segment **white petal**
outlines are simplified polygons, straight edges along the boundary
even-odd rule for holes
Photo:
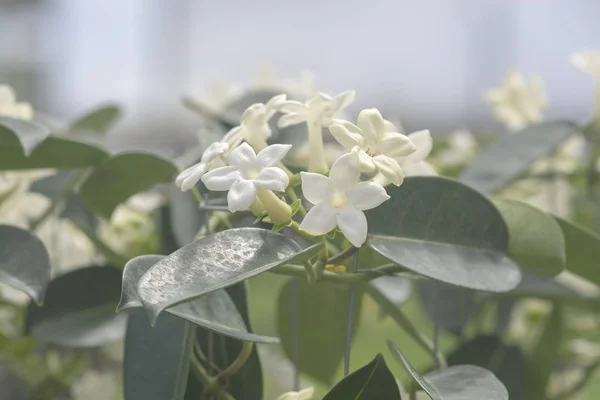
[[[295,114],[303,114],[305,115],[307,111],[307,106],[299,101],[290,100],[282,103],[279,108],[279,111],[286,114],[292,113]]]
[[[319,203],[310,209],[298,228],[312,235],[322,235],[327,233],[334,229],[337,225],[336,218],[336,209],[326,203]]]
[[[361,150],[359,150],[357,146],[353,151],[354,152],[358,152],[360,169],[361,172],[370,173],[374,172],[378,169],[377,168],[373,161],[373,158],[366,153],[365,151]]]
[[[391,157],[396,157],[407,156],[415,152],[417,148],[409,137],[400,133],[392,132],[387,132],[382,135],[378,144],[378,149],[380,149],[381,154],[387,155]]]
[[[341,120],[333,120],[332,124],[329,127],[330,132],[334,137],[342,146],[348,150],[352,150],[356,146],[362,147],[364,143],[364,139],[361,130],[357,126],[347,121]]]
[[[332,100],[332,109],[337,112],[347,107],[355,100],[356,94],[355,90],[350,90],[337,94]]]
[[[292,145],[286,144],[274,144],[267,147],[260,151],[256,157],[259,163],[264,166],[270,166],[282,160],[287,154],[292,147]]]
[[[329,178],[331,183],[338,189],[345,191],[353,187],[357,182],[360,174],[359,169],[359,164],[358,153],[353,151],[354,152],[347,153],[343,155],[335,161],[330,171]]]
[[[408,157],[414,161],[420,161],[424,160],[428,157],[431,152],[433,145],[433,141],[429,130],[422,130],[409,134],[408,136],[412,142],[416,147],[416,151]]]
[[[330,193],[330,180],[326,176],[319,174],[301,171],[302,191],[303,195],[311,204],[316,204],[329,201]]]
[[[394,159],[390,157],[383,155],[379,155],[375,157],[374,156],[373,161],[380,172],[395,185],[398,186],[402,184],[404,178],[404,174],[398,162]]]
[[[286,94],[281,94],[273,97],[265,104],[266,108],[270,110],[279,110],[279,109],[284,103],[287,99],[287,98]]]
[[[253,167],[257,164],[257,157],[255,152],[253,148],[247,143],[243,143],[236,148],[228,155],[227,160],[229,164],[235,167],[242,169]]]
[[[427,162],[423,161],[413,162],[409,161],[402,165],[402,170],[406,176],[436,176],[438,175],[434,168]]]
[[[0,106],[4,105],[8,105],[12,106],[13,104],[16,100],[16,96],[14,91],[11,86],[5,85],[0,85]]]
[[[222,191],[229,190],[233,183],[239,180],[243,179],[241,174],[237,168],[232,166],[228,166],[217,168],[207,173],[202,176],[202,181],[209,190]]]
[[[266,114],[267,110],[264,104],[260,103],[255,103],[247,108],[242,115],[240,119],[241,121],[241,125],[249,125],[256,124],[257,120],[261,118]]]
[[[314,394],[314,388],[310,387],[297,392],[288,392],[283,394],[276,399],[278,400],[309,400],[313,398]]]
[[[384,126],[385,132],[397,132],[401,133],[405,131],[403,129],[398,120],[397,122],[399,126],[400,127],[396,127],[396,125],[390,121],[388,120],[384,120]]]
[[[187,191],[193,188],[197,184],[200,179],[205,173],[207,168],[205,163],[198,163],[188,168],[183,171],[176,177],[175,184],[180,187],[181,191]]]
[[[362,110],[359,114],[357,121],[357,125],[362,131],[367,143],[377,143],[380,135],[385,133],[385,129],[384,120],[380,113],[377,109],[373,108],[374,109],[368,109]]]
[[[232,141],[234,137],[238,135],[242,129],[242,127],[241,126],[237,126],[228,131],[222,139],[223,142],[228,142],[231,146],[231,141]]]
[[[278,191],[285,191],[285,190],[289,183],[289,178],[287,174],[280,168],[276,167],[266,167],[262,169],[257,178],[254,179],[254,184],[258,186],[269,190]]]
[[[350,242],[356,247],[361,247],[366,240],[367,234],[367,229],[368,229],[366,216],[362,211],[352,207],[345,207],[338,210],[336,218],[338,227]]]
[[[231,212],[248,210],[256,198],[257,189],[252,181],[242,179],[233,183],[228,193],[227,197],[228,207]]]
[[[201,159],[202,163],[207,163],[211,161],[229,150],[229,144],[222,142],[213,142],[203,153]]]
[[[278,127],[280,128],[284,128],[306,122],[306,114],[301,114],[291,113],[289,114],[283,115],[278,121]]]
[[[348,198],[354,207],[360,210],[368,210],[378,206],[390,198],[384,187],[379,184],[372,182],[362,182],[358,184],[348,192]]]

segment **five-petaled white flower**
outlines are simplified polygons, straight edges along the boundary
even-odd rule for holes
[[[279,109],[286,101],[286,94],[280,94],[270,99],[266,104],[258,103],[252,105],[245,110],[241,117],[240,125],[231,129],[225,136],[223,140],[229,144],[232,149],[236,147],[244,140],[258,150],[261,150],[267,146],[267,141],[271,136],[272,132],[269,123],[270,119],[276,114]]]
[[[430,130],[421,130],[408,135],[408,137],[416,147],[416,151],[407,156],[396,158],[406,176],[417,176],[438,175],[433,166],[426,161],[430,154],[433,146],[433,140],[429,131]]]
[[[585,51],[572,54],[569,59],[572,65],[582,71],[591,75],[595,81],[600,82],[600,51]]]
[[[33,117],[33,111],[30,104],[25,102],[17,102],[14,90],[9,85],[0,85],[0,116],[9,117],[20,119],[29,120]]]
[[[303,196],[314,205],[309,211],[298,228],[313,235],[324,235],[338,226],[342,232],[354,246],[359,247],[366,241],[367,233],[367,220],[363,211],[374,208],[390,198],[386,192],[384,187],[374,182],[358,182],[360,174],[359,167],[358,153],[353,152],[342,155],[332,166],[329,177],[315,173],[301,172]]]
[[[547,100],[544,89],[543,81],[538,77],[532,77],[528,82],[519,72],[511,72],[506,78],[500,87],[495,89],[490,90],[485,94],[484,98],[490,105],[497,120],[505,124],[508,129],[514,132],[519,130],[531,124],[542,121],[542,112],[547,106]]]
[[[322,93],[319,93],[303,103],[296,101],[286,101],[281,105],[280,110],[284,115],[278,120],[278,127],[283,128],[302,123],[307,123],[308,139],[310,153],[309,165],[308,169],[312,172],[327,173],[328,169],[323,143],[322,128],[330,125],[336,113],[345,108],[354,101],[355,95],[355,91],[345,91],[333,97]]]
[[[391,182],[398,186],[402,183],[404,174],[397,158],[409,156],[416,151],[416,147],[408,136],[389,130],[395,129],[391,123],[385,121],[377,109],[367,109],[360,112],[357,121],[357,126],[347,121],[341,120],[334,120],[329,129],[338,142],[348,150],[358,150],[361,172],[373,173],[379,172]]]
[[[228,207],[231,212],[248,210],[262,189],[269,191],[284,191],[289,183],[289,177],[282,169],[272,166],[283,158],[290,149],[291,145],[276,144],[266,147],[257,154],[249,144],[243,143],[231,152],[227,157],[228,166],[213,169],[202,176],[202,181],[209,190],[220,191],[229,191],[227,197]]]
[[[314,388],[310,387],[297,392],[288,392],[283,394],[276,399],[278,400],[309,400],[313,398],[314,394]]]
[[[214,142],[205,150],[201,157],[201,161],[200,162],[189,167],[180,173],[175,180],[175,184],[183,191],[187,191],[193,188],[207,171],[211,169],[212,164],[223,154],[229,150],[229,144],[222,142]]]

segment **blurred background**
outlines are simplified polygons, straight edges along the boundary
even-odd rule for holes
[[[358,95],[353,112],[372,105],[400,118],[408,130],[430,128],[435,133],[464,127],[477,130],[493,126],[492,113],[481,98],[483,91],[498,85],[510,69],[518,69],[526,75],[539,74],[546,82],[550,105],[546,118],[582,119],[590,115],[593,95],[589,77],[572,67],[567,60],[571,52],[600,47],[600,2],[593,0],[568,1],[552,0],[425,0],[417,2],[406,0],[344,0],[288,2],[284,5],[273,0],[237,1],[180,0],[175,2],[155,0],[0,0],[0,81],[14,85],[20,97],[54,117],[69,119],[106,101],[116,101],[126,108],[126,118],[119,128],[130,135],[120,139],[136,147],[151,141],[167,141],[170,134],[188,134],[197,120],[179,104],[183,94],[207,97],[214,82],[249,82],[267,71],[282,79],[297,79],[302,71],[313,71],[318,89],[333,92],[354,88]]]

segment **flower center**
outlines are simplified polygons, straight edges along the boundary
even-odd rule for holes
[[[252,167],[243,171],[243,175],[245,179],[252,180],[256,179],[259,175],[261,171],[261,169],[256,167]]]
[[[338,208],[342,208],[346,205],[347,199],[346,193],[339,191],[334,191],[331,195],[330,199],[330,203],[332,207]]]
[[[373,157],[378,154],[377,150],[377,144],[367,144],[365,149],[364,151],[371,157]]]

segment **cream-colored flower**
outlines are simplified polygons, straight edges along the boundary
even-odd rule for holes
[[[527,126],[541,121],[543,116],[543,111],[547,106],[547,100],[542,79],[536,76],[527,81],[520,73],[515,71],[510,73],[505,79],[500,87],[490,90],[485,94],[484,98],[492,108],[494,114],[497,120],[504,124],[511,131],[517,131]]]
[[[297,392],[288,392],[283,394],[276,399],[278,400],[310,400],[313,398],[314,394],[314,388],[310,387]]]
[[[570,56],[569,60],[571,64],[583,72],[590,74],[596,82],[600,83],[600,51],[584,51],[575,53]]]
[[[30,120],[33,116],[33,111],[31,105],[25,102],[17,102],[14,90],[9,85],[0,85],[0,117],[10,117],[19,119]]]
[[[478,144],[475,138],[471,132],[465,129],[460,129],[449,134],[447,141],[448,147],[436,154],[435,161],[444,167],[452,167],[468,165],[477,155]]]

